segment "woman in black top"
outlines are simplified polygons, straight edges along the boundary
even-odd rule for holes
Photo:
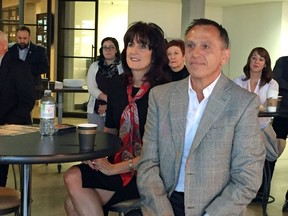
[[[112,158],[104,158],[92,160],[71,168],[65,173],[64,178],[65,185],[68,191],[68,195],[65,201],[65,207],[67,215],[104,215],[108,215],[106,209],[113,204],[129,199],[138,198],[139,196],[136,184],[136,168],[140,158],[140,154],[142,146],[142,140],[148,105],[148,95],[151,88],[157,85],[167,82],[166,75],[163,70],[164,66],[167,62],[166,50],[164,40],[164,35],[162,29],[158,26],[152,23],[137,22],[130,26],[124,37],[124,49],[121,56],[124,72],[121,76],[113,78],[111,88],[108,93],[106,121],[104,131],[110,133],[119,135],[122,140],[122,149]]]
[[[169,60],[169,64],[168,71],[170,78],[171,81],[177,81],[185,78],[190,75],[189,74],[189,73],[185,65],[184,66],[185,58],[185,45],[183,40],[179,39],[172,40],[167,43],[167,55]]]

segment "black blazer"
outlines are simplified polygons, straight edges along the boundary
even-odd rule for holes
[[[43,46],[34,44],[35,43],[30,42],[30,44],[28,52],[25,61],[29,64],[30,68],[31,71],[34,78],[34,85],[37,87],[41,86],[41,74],[47,74],[49,71],[49,66],[47,54],[46,50]],[[19,49],[18,51],[17,43],[16,43],[10,47],[9,51],[15,58],[19,58]]]
[[[33,84],[33,78],[29,68],[28,64],[19,59],[13,57],[7,52],[4,56],[1,62],[0,71],[0,125],[7,124],[31,124],[31,118],[30,114],[34,106],[35,102],[35,88]]]

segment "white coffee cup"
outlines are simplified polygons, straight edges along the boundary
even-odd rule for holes
[[[269,106],[271,107],[267,107],[267,111],[270,112],[276,112],[277,111],[277,107],[273,107]]]
[[[267,111],[270,112],[276,112],[277,108],[278,98],[268,98],[267,101]]]

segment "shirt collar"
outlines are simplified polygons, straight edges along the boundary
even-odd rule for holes
[[[203,92],[204,98],[208,98],[211,94],[215,86],[221,75],[221,72],[218,77],[208,86],[205,88],[204,88]],[[192,89],[191,80],[190,82],[191,77],[190,76],[192,75],[190,75],[188,81],[188,93],[191,92],[196,92]]]

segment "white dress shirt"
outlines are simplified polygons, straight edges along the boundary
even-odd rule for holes
[[[206,107],[209,97],[211,94],[220,76],[220,74],[217,79],[207,87],[203,90],[204,98],[199,104],[199,101],[198,101],[196,92],[193,90],[191,85],[190,78],[189,81],[188,96],[189,100],[187,117],[185,134],[184,147],[181,162],[179,179],[176,187],[175,190],[179,192],[184,192],[185,190],[184,186],[185,184],[185,171],[186,161],[188,157],[191,148],[196,132],[204,111]]]
[[[19,58],[24,61],[25,61],[26,57],[28,53],[29,48],[19,49],[18,47],[19,53]]]

